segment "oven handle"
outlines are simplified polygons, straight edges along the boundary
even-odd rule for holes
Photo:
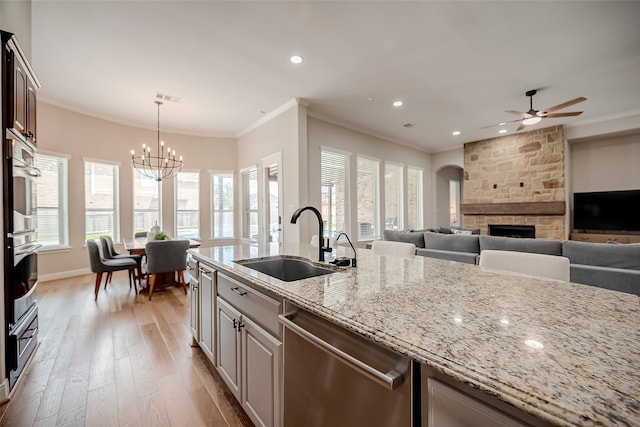
[[[19,250],[16,251],[15,256],[16,256],[33,253],[34,252],[38,249],[42,247],[42,245],[40,244],[32,244],[34,245],[30,245],[27,249]]]
[[[292,321],[291,318],[296,312],[290,312],[279,315],[279,322],[296,334],[327,353],[334,356],[347,365],[390,390],[394,390],[404,382],[403,375],[395,370],[390,370],[388,373],[382,372],[360,360],[328,343]]]
[[[32,166],[26,163],[19,159],[15,158],[13,158],[14,164],[14,166],[20,168],[25,169],[27,174],[33,177],[40,177],[42,174],[40,169],[34,166]]]
[[[24,230],[11,233],[7,233],[7,237],[10,238],[12,238],[23,235],[36,233],[36,229],[31,229],[27,230]]]

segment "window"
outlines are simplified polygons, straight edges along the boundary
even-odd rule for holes
[[[253,168],[242,171],[242,238],[250,240],[257,241],[258,237],[258,193],[257,172],[257,168]]]
[[[385,185],[384,189],[385,195],[385,229],[394,230],[402,230],[403,228],[403,165],[389,163],[385,162]]]
[[[349,232],[349,213],[348,206],[349,194],[348,190],[349,186],[349,155],[325,149],[321,150],[321,212],[322,216],[325,221],[325,233],[330,236],[336,236],[341,232]]]
[[[161,226],[161,203],[160,199],[161,193],[161,181],[156,181],[155,179],[147,177],[133,170],[133,228],[134,234],[137,232],[148,232],[156,223]]]
[[[211,173],[212,203],[212,234],[213,238],[234,238],[234,177],[233,173]]]
[[[36,205],[37,209],[38,241],[46,248],[68,246],[68,159],[62,156],[39,154],[35,156],[36,165],[40,170],[42,174],[37,183],[38,192]]]
[[[178,237],[195,239],[199,238],[199,172],[179,172],[175,179],[175,198],[176,220],[176,236]]]
[[[85,161],[85,240],[100,238],[101,234],[111,236],[113,240],[119,241],[119,206],[118,183],[119,165],[113,164],[90,161]]]
[[[408,219],[407,228],[416,230],[423,228],[423,170],[418,168],[408,167],[407,180],[407,207]]]
[[[379,161],[370,159],[358,157],[357,162],[357,202],[358,240],[369,240],[379,238],[379,224],[378,215],[379,208],[378,204],[379,184]]]

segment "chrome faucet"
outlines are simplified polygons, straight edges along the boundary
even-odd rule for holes
[[[301,213],[306,210],[311,210],[316,216],[318,220],[319,226],[319,233],[318,237],[319,243],[319,261],[324,262],[325,260],[324,253],[333,251],[329,246],[328,241],[327,242],[327,247],[324,247],[325,241],[324,237],[323,222],[321,214],[317,209],[311,206],[307,206],[298,209],[294,212],[291,218],[291,223],[294,224],[296,223]]]

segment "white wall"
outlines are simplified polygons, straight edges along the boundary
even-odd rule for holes
[[[640,132],[632,135],[606,138],[604,137],[582,142],[570,143],[570,180],[571,193],[579,192],[640,189]]]
[[[134,172],[130,165],[131,148],[138,150],[143,142],[156,144],[158,130],[135,128],[70,111],[45,103],[38,103],[38,150],[69,155],[69,249],[48,253],[43,251],[39,259],[39,275],[45,276],[55,274],[52,278],[88,271],[88,259],[84,238],[84,157],[120,163],[120,220],[121,238],[131,238],[133,234],[133,191],[132,176]],[[161,129],[161,138],[184,158],[185,170],[200,170],[200,235],[204,245],[215,244],[211,239],[210,205],[210,170],[235,170],[237,161],[236,140],[232,138],[207,138],[163,133]],[[164,180],[162,187],[162,229],[174,235],[174,180]],[[150,102],[150,111],[155,106]]]
[[[310,205],[320,207],[320,171],[321,147],[325,146],[352,153],[350,166],[351,182],[350,194],[351,206],[350,212],[351,218],[351,229],[349,234],[352,240],[357,239],[357,222],[355,177],[357,162],[357,155],[362,155],[383,161],[387,161],[422,168],[424,172],[423,195],[423,210],[425,214],[424,223],[427,228],[432,222],[430,203],[432,191],[430,182],[431,172],[431,154],[391,142],[342,127],[310,116],[308,122],[308,166],[309,185],[308,192]],[[380,229],[383,229],[384,215],[380,214]],[[382,172],[381,173],[381,186],[383,185]]]
[[[282,162],[280,176],[283,181],[283,194],[280,201],[283,213],[282,238],[284,242],[299,242],[300,237],[298,224],[290,224],[289,220],[294,210],[306,203],[306,174],[300,165],[306,165],[306,108],[294,102],[289,108],[252,130],[238,137],[237,170],[241,170],[251,166],[259,167],[261,159],[278,152],[282,152]],[[236,215],[238,227],[241,226],[242,205],[238,204]],[[258,188],[263,189],[260,172],[258,173]],[[240,190],[240,179],[236,187]],[[258,210],[262,210],[262,201]],[[237,235],[241,235],[240,229]]]
[[[14,33],[17,38],[20,45],[28,60],[31,61],[31,0],[2,0],[0,3],[0,29],[9,32]]]

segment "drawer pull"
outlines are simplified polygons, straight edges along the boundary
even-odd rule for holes
[[[247,292],[243,290],[238,287],[235,287],[231,288],[231,290],[237,293],[241,296],[243,296],[247,294]]]

